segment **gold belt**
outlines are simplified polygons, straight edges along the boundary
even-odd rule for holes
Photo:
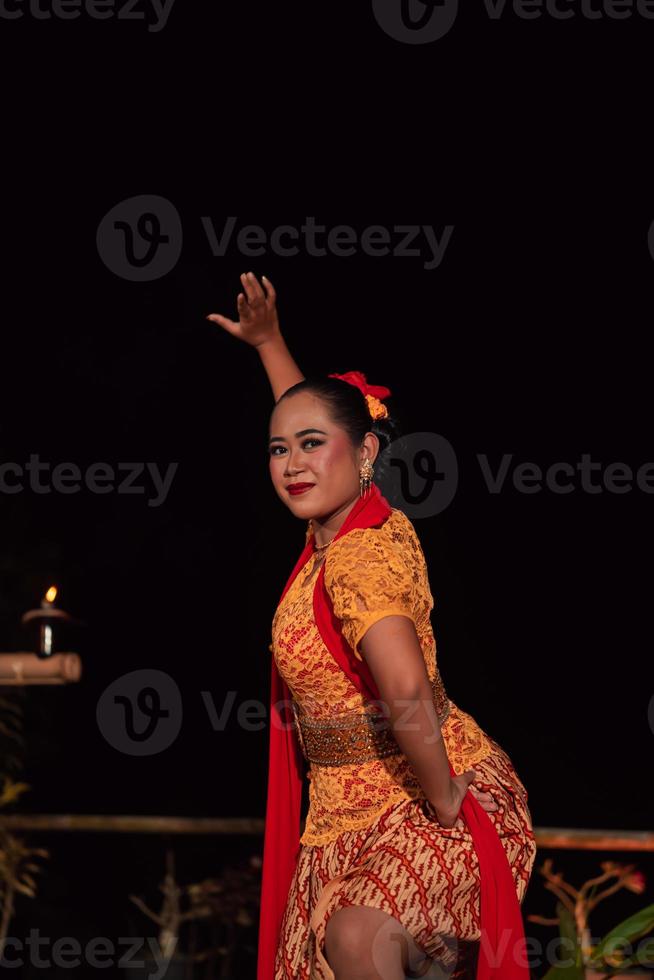
[[[394,735],[389,719],[383,713],[362,712],[348,716],[341,715],[319,720],[313,720],[302,715],[297,703],[294,699],[292,703],[296,731],[303,755],[309,763],[325,766],[334,766],[361,763],[402,753]],[[443,724],[450,712],[450,701],[442,696],[442,689],[436,687],[436,682],[432,682],[439,723]]]

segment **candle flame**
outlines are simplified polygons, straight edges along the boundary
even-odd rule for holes
[[[51,586],[47,591],[45,595],[46,601],[52,603],[56,597],[58,589],[54,586]]]

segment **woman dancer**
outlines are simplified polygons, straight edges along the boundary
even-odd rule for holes
[[[276,402],[270,421],[269,470],[276,493],[293,514],[306,523],[305,546],[286,585],[272,623],[271,722],[258,971],[258,980],[403,980],[407,976],[467,975],[482,980],[528,980],[520,909],[537,850],[526,791],[504,749],[447,696],[436,662],[436,646],[429,616],[433,603],[424,556],[413,525],[401,510],[391,507],[371,480],[376,459],[393,436],[393,423],[383,402],[391,390],[369,385],[360,371],[305,380],[280,334],[273,284],[246,273],[237,300],[238,322],[216,313],[207,317],[258,351]],[[299,820],[303,760],[308,761],[309,808],[301,838]],[[290,724],[281,709],[291,705]]]

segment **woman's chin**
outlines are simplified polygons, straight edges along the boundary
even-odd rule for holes
[[[287,505],[291,511],[293,513],[302,518],[308,518],[314,515],[316,511],[316,507],[315,503],[291,498],[287,500]],[[299,497],[304,495],[297,495]]]
[[[289,510],[300,519],[307,520],[317,516],[322,511],[316,493],[315,487],[310,490],[300,494],[291,495],[285,490],[285,502]]]

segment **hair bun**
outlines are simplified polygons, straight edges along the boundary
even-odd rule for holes
[[[390,389],[385,386],[375,385],[368,384],[365,374],[359,371],[350,371],[343,374],[332,373],[327,376],[340,379],[358,388],[362,391],[366,399],[370,415],[374,419],[387,418],[389,415],[387,407],[381,403],[381,399],[390,396],[392,393]]]

